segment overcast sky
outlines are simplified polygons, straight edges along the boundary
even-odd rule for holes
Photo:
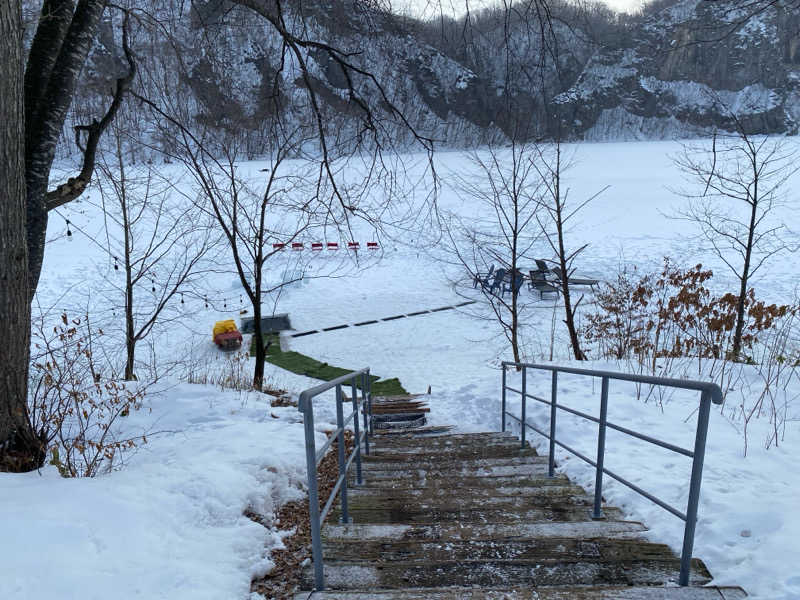
[[[428,16],[439,15],[439,4],[447,12],[459,15],[465,13],[465,4],[468,2],[471,9],[475,9],[486,5],[496,4],[498,0],[391,0],[392,6],[399,12],[404,9],[408,9],[411,14],[419,16],[420,11],[423,11],[423,17]],[[604,3],[614,9],[622,11],[636,11],[641,5],[643,0],[604,0]]]

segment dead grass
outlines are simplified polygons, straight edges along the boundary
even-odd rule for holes
[[[303,564],[306,560],[311,560],[311,539],[308,509],[308,500],[286,503],[277,513],[275,521],[283,531],[295,529],[295,533],[283,539],[285,549],[274,551],[271,557],[275,564],[273,570],[265,577],[251,581],[251,591],[268,598],[280,600],[293,598],[299,588],[302,576]],[[337,456],[337,443],[334,443],[318,467],[318,477],[320,508],[324,506],[328,499],[338,477]],[[352,432],[346,431],[345,436],[346,453],[349,457],[354,445]],[[261,516],[246,511],[246,516],[261,524]]]

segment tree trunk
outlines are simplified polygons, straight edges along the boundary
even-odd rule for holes
[[[562,213],[562,198],[560,194],[560,144],[556,151],[556,180],[554,185],[555,205],[555,211],[556,215],[555,222],[558,240],[558,247],[559,267],[561,271],[561,283],[565,306],[565,323],[567,327],[575,360],[585,360],[585,356],[580,347],[580,343],[575,325],[574,316],[575,311],[572,306],[568,281],[568,269],[564,239],[564,221]]]
[[[260,293],[256,289],[255,300],[253,303],[254,325],[255,355],[255,364],[253,380],[253,387],[258,390],[262,389],[264,373],[266,352],[261,324],[262,313],[261,312]]]
[[[521,357],[519,349],[519,323],[518,298],[515,287],[518,270],[517,259],[518,243],[520,234],[519,219],[519,199],[515,188],[515,193],[513,198],[514,208],[514,220],[512,233],[511,262],[511,342],[514,360],[517,364],[521,362]],[[517,366],[518,371],[522,368]]]
[[[46,198],[50,172],[55,155],[56,148],[79,77],[96,34],[100,19],[106,6],[106,0],[79,0],[74,12],[72,0],[46,0],[43,5],[42,12],[32,46],[25,75],[25,165],[27,224],[29,301],[33,298],[39,280],[43,259],[48,216]]]
[[[123,256],[125,275],[125,295],[124,299],[125,319],[126,363],[124,378],[128,382],[136,379],[135,372],[135,347],[137,342],[134,318],[134,295],[132,253],[131,224],[128,210],[127,183],[122,151],[119,136],[117,136],[117,158],[120,171],[119,178],[119,190],[118,194],[120,205],[123,229],[124,258]]]
[[[131,381],[136,380],[134,369],[136,338],[136,333],[134,328],[133,307],[134,305],[133,288],[130,277],[130,265],[126,256],[126,272],[127,278],[125,300],[125,328],[126,350],[126,364],[124,378],[127,381]]]
[[[0,360],[0,470],[20,472],[36,469],[44,463],[44,449],[28,422],[27,403],[27,388],[30,354],[30,332],[31,316],[28,279],[28,256],[26,242],[26,227],[24,161],[24,130],[21,11],[19,2],[1,2],[0,7],[0,108],[0,217],[0,341],[3,351]]]
[[[740,291],[738,299],[736,312],[737,316],[731,353],[731,358],[734,362],[740,360],[743,331],[745,316],[745,301],[747,290],[755,229],[756,225],[758,200],[757,193],[757,181],[756,181],[752,205],[747,244],[746,245],[744,262],[740,278]]]

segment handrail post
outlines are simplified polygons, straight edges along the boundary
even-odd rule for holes
[[[369,435],[374,435],[374,427],[372,415],[372,404],[371,381],[371,377],[369,371],[367,373],[367,396],[369,420]]]
[[[506,369],[506,365],[502,363],[502,389],[501,412],[501,431],[504,432],[506,431],[506,388],[507,380]]]
[[[365,445],[365,453],[368,457],[370,453],[370,434],[368,422],[367,407],[367,402],[366,381],[368,378],[368,370],[366,373],[362,373],[362,405]]]
[[[341,517],[340,522],[345,524],[349,522],[348,513],[347,483],[345,471],[346,460],[345,459],[345,446],[344,423],[343,411],[342,388],[340,383],[336,387],[336,400],[337,428],[339,431],[337,442],[338,458],[338,470],[339,476],[342,480],[342,484],[340,489],[341,497]]]
[[[522,367],[522,384],[521,389],[522,395],[521,418],[521,447],[524,449],[526,445],[526,402],[527,398],[526,377],[527,370],[525,366]]]
[[[551,396],[550,427],[548,469],[548,477],[553,478],[555,475],[555,450],[556,428],[557,400],[557,389],[558,371],[552,371]]]
[[[352,382],[352,403],[354,415],[353,422],[356,459],[356,481],[357,485],[363,485],[361,456],[360,427],[358,411],[358,393],[356,383],[356,376],[354,376]]]
[[[710,391],[703,391],[701,395],[695,442],[685,528],[681,557],[681,568],[678,585],[687,586],[689,581],[692,554],[696,524],[703,467],[711,401]]]
[[[609,382],[609,377],[602,377],[601,398],[598,438],[598,443],[596,465],[596,474],[594,504],[592,519],[603,519],[602,506],[602,497],[603,471],[606,431]]]
[[[318,493],[315,436],[313,410],[311,399],[307,399],[304,409],[304,421],[309,503],[309,515],[312,543],[312,557],[314,572],[315,589],[319,591],[324,590],[324,582],[323,559],[321,540],[320,510]]]

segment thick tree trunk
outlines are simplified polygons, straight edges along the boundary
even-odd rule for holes
[[[73,12],[73,0],[47,0],[44,4],[25,74],[25,171],[26,187],[29,301],[33,298],[41,271],[48,218],[47,187],[58,140],[82,69],[96,34],[99,22],[107,4],[106,0],[80,0]]]
[[[43,463],[44,451],[31,428],[27,416],[27,387],[30,353],[30,310],[26,237],[25,187],[24,168],[24,128],[21,15],[19,2],[0,2],[0,128],[0,342],[2,349],[0,356],[0,470],[25,471],[37,468]]]

